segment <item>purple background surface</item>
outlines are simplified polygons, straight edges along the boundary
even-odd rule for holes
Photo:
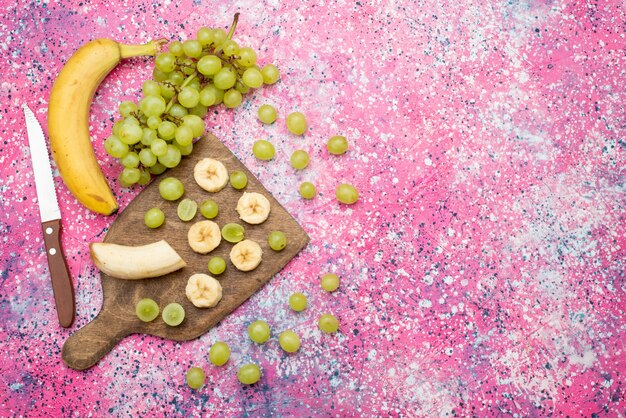
[[[431,1],[323,2],[242,0],[230,3],[211,1],[115,2],[65,1],[4,3],[0,7],[1,92],[0,191],[0,281],[0,415],[43,416],[202,416],[345,416],[626,415],[625,226],[625,13],[622,2],[506,1]],[[115,218],[95,215],[77,203],[54,171],[65,230],[64,243],[77,293],[77,320],[70,330],[58,328],[40,227],[33,176],[21,105],[26,102],[44,123],[51,84],[65,61],[81,45],[99,36],[136,44],[156,38],[188,39],[203,25],[227,27],[236,11],[242,12],[235,39],[256,49],[261,63],[273,62],[281,69],[281,82],[249,94],[236,112],[221,107],[207,117],[208,128],[238,156],[311,235],[311,244],[266,286],[215,328],[197,340],[179,343],[137,334],[125,339],[97,365],[83,373],[66,368],[59,355],[65,339],[96,316],[103,301],[98,273],[89,259],[87,243],[100,240]],[[151,74],[151,59],[125,60],[101,85],[92,107],[91,122],[94,149],[123,209],[141,189],[121,189],[114,180],[121,168],[103,149],[102,140],[109,135],[119,101],[138,98],[141,82]],[[283,353],[275,338],[258,347],[245,336],[246,325],[263,317],[276,332],[291,327],[302,336],[302,348],[295,356]],[[235,377],[238,366],[252,360],[263,368],[263,379],[251,388],[240,385]],[[306,113],[311,128],[303,138],[288,134],[283,121],[287,113],[297,110]],[[360,189],[361,201],[349,208],[334,201],[334,187],[345,180]],[[234,354],[224,368],[209,365],[208,348],[217,339],[229,343]],[[253,141],[268,138],[277,148],[276,160],[261,164],[250,154]],[[352,144],[348,154],[335,158],[324,149],[327,137],[343,133]],[[192,392],[184,383],[184,373],[193,364],[207,371],[207,384]],[[341,320],[340,332],[329,337],[316,328],[317,317],[331,311]],[[313,161],[302,173],[293,172],[287,158],[298,147],[309,151]],[[287,308],[288,295],[298,290],[309,295],[310,309],[298,315]],[[280,120],[265,127],[256,120],[256,109],[265,102],[277,107]],[[320,289],[319,276],[333,271],[342,277],[341,290],[331,295]],[[313,201],[300,200],[296,189],[303,180],[314,181],[320,193]]]

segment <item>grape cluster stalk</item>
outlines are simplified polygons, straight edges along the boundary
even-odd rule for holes
[[[281,75],[274,64],[258,65],[256,52],[252,48],[242,47],[232,39],[240,14],[236,13],[229,33],[220,28],[201,27],[197,32],[195,39],[188,39],[182,42],[177,40],[170,42],[166,50],[156,56],[152,78],[142,83],[142,96],[138,102],[124,101],[119,104],[120,118],[114,123],[111,134],[104,142],[105,151],[113,157],[118,159],[124,168],[117,179],[124,188],[135,184],[146,185],[152,177],[178,165],[182,158],[192,153],[194,140],[204,134],[206,127],[204,119],[210,107],[222,104],[228,108],[236,108],[242,103],[243,95],[254,89],[276,83]]]

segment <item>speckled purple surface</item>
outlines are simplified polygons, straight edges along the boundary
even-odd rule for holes
[[[0,8],[1,91],[0,262],[0,415],[59,416],[510,416],[626,416],[625,226],[625,13],[622,2],[504,1],[460,1],[303,2],[273,1],[218,2],[3,2]],[[62,364],[59,351],[67,337],[96,316],[102,301],[99,276],[89,260],[87,243],[101,239],[114,218],[93,215],[77,203],[54,172],[65,228],[64,243],[76,287],[77,319],[72,330],[58,328],[40,229],[32,169],[20,105],[27,102],[44,123],[50,86],[63,63],[79,45],[100,36],[137,44],[158,37],[187,39],[202,25],[226,27],[237,10],[242,13],[235,39],[258,50],[261,63],[274,62],[282,71],[282,81],[248,96],[236,112],[220,108],[207,119],[209,129],[234,151],[311,235],[311,244],[271,282],[214,329],[195,341],[180,343],[139,335],[128,337],[90,371],[76,372]],[[109,134],[118,101],[137,98],[141,83],[153,68],[150,59],[122,63],[103,83],[92,107],[91,122],[95,151],[123,209],[140,190],[123,190],[113,181],[121,168],[103,151],[102,140]],[[292,327],[303,337],[300,353],[285,355],[274,338],[264,346],[254,346],[245,335],[246,324],[263,317],[276,331]],[[305,112],[312,127],[303,138],[287,134],[283,117],[293,109]],[[228,341],[234,354],[226,367],[209,366],[206,352],[214,340]],[[235,378],[238,365],[251,360],[263,367],[262,381],[251,387],[242,387]],[[361,200],[351,208],[336,204],[333,187],[340,181],[352,182],[361,192]],[[276,161],[259,164],[249,151],[256,138],[270,139],[277,147]],[[334,157],[325,152],[324,141],[333,134],[345,134],[352,145],[346,156]],[[184,372],[193,364],[207,370],[207,384],[197,392],[185,387]],[[322,335],[315,325],[318,315],[333,311],[342,323],[338,335]],[[260,126],[255,117],[259,104],[274,103],[281,117],[274,126]],[[310,167],[296,175],[287,160],[295,148],[307,149],[313,158]],[[297,315],[286,307],[289,294],[301,290],[309,296],[310,309]],[[319,275],[331,271],[342,276],[341,290],[329,295],[319,288]],[[321,194],[311,202],[303,202],[296,193],[298,183],[313,180]]]

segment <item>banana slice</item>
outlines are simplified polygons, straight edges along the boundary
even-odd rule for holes
[[[244,192],[238,202],[236,209],[240,216],[240,219],[250,224],[259,224],[264,222],[268,218],[270,211],[270,203],[268,199],[260,193],[252,192]]]
[[[194,306],[201,308],[208,308],[216,306],[222,298],[222,287],[219,281],[209,275],[197,273],[191,276],[188,280],[185,291],[187,297]]]
[[[221,241],[221,234],[219,226],[215,222],[208,220],[195,223],[191,226],[188,232],[188,242],[193,251],[202,254],[207,254],[218,246]]]
[[[262,250],[258,243],[251,240],[243,240],[232,247],[230,254],[230,260],[237,269],[241,271],[250,271],[255,269],[260,263],[262,259]]]
[[[229,180],[228,172],[224,164],[217,160],[210,158],[204,158],[197,162],[194,168],[194,179],[201,188],[209,192],[217,192],[225,187]]]

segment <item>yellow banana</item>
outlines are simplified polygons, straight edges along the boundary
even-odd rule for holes
[[[84,206],[93,211],[106,215],[116,213],[118,205],[97,161],[90,139],[89,128],[89,111],[95,92],[102,81],[113,68],[124,58],[157,54],[164,41],[160,40],[140,45],[122,44],[109,39],[97,39],[80,47],[70,58],[62,69],[54,83],[50,94],[48,114],[48,130],[51,151],[63,180],[70,191]]]

